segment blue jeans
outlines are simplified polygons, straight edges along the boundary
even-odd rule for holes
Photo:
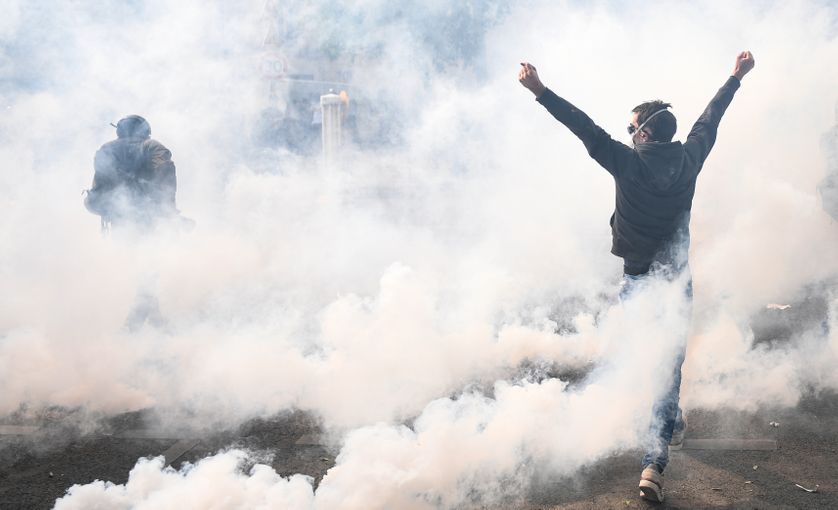
[[[681,378],[681,369],[685,356],[689,322],[688,316],[684,322],[684,331],[673,332],[678,343],[673,356],[669,359],[660,378],[668,385],[663,393],[653,405],[650,435],[651,439],[641,462],[644,467],[650,464],[656,464],[661,474],[668,463],[669,458],[668,449],[679,414],[679,398]],[[686,314],[691,315],[693,291],[691,278],[688,265],[684,265],[680,271],[674,271],[668,266],[655,266],[648,272],[641,275],[624,274],[622,287],[620,291],[620,300],[625,301],[649,279],[656,277],[672,281],[684,282],[684,291],[687,301]]]

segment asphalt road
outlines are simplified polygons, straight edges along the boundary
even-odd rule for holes
[[[571,478],[553,478],[547,473],[537,474],[524,498],[503,503],[502,508],[537,509],[665,508],[762,508],[838,509],[838,393],[806,396],[795,408],[764,409],[756,413],[690,411],[687,448],[673,452],[665,477],[665,502],[661,505],[648,504],[637,496],[640,451],[623,453],[589,466]],[[49,509],[68,487],[101,479],[123,484],[138,457],[160,455],[178,445],[179,438],[130,437],[143,430],[143,412],[113,418],[102,428],[90,434],[62,426],[59,418],[27,435],[0,435],[0,509]],[[172,462],[174,467],[187,460],[196,461],[227,446],[234,445],[275,453],[270,463],[279,474],[305,473],[319,480],[334,463],[335,450],[319,444],[317,423],[304,413],[291,413],[268,420],[255,420],[234,431],[205,436],[180,445],[190,448]],[[727,438],[776,440],[777,450],[759,451],[689,449],[689,440],[698,438],[714,439]],[[795,486],[818,487],[818,492],[812,494]],[[771,426],[772,421],[781,423],[779,427]]]

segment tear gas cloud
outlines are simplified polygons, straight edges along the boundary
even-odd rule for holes
[[[682,388],[684,406],[745,408],[773,401],[793,405],[805,386],[837,389],[834,313],[829,334],[810,330],[784,349],[751,348],[748,316],[769,302],[781,302],[838,271],[836,226],[822,210],[814,188],[827,170],[820,139],[835,123],[838,44],[835,6],[818,2],[656,5],[527,2],[525,6],[497,3],[365,2],[178,2],[8,2],[0,29],[0,155],[3,159],[0,336],[0,414],[55,405],[106,415],[150,407],[172,424],[191,427],[228,426],[293,407],[313,411],[330,427],[345,431],[342,453],[315,493],[305,477],[281,478],[266,467],[240,474],[241,452],[221,453],[182,473],[162,472],[156,461],[138,463],[127,486],[78,486],[58,506],[78,509],[103,500],[113,507],[181,501],[208,481],[231,498],[230,509],[266,504],[324,508],[453,506],[515,494],[535,463],[563,473],[641,442],[654,382],[634,353],[666,344],[667,319],[654,316],[654,306],[641,300],[633,317],[610,307],[622,267],[608,252],[613,185],[569,132],[550,117],[515,80],[518,61],[533,61],[546,84],[578,106],[618,139],[633,106],[655,96],[674,103],[681,140],[732,68],[734,54],[750,48],[758,61],[729,108],[698,186],[693,207],[691,260],[696,292],[696,310]],[[325,169],[317,159],[253,144],[264,108],[289,109],[281,94],[273,100],[259,69],[266,34],[277,27],[292,71],[316,52],[360,56],[348,65],[356,94],[385,110],[376,148],[347,147],[338,169]],[[107,124],[131,112],[149,118],[153,136],[172,150],[178,173],[178,207],[198,225],[190,232],[100,236],[97,218],[83,209],[80,191],[90,186],[93,151],[115,135]],[[556,379],[522,381],[516,369],[524,360],[540,360],[566,367],[597,367],[578,389]],[[124,320],[144,292],[156,295],[165,324],[127,331]],[[412,429],[398,424],[417,416]],[[466,389],[476,382],[491,392]]]

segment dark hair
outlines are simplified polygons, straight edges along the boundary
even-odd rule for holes
[[[118,122],[116,126],[117,130],[117,135],[119,138],[130,137],[135,137],[148,138],[151,132],[149,123],[142,117],[138,115],[129,115]]]
[[[674,136],[677,129],[677,124],[675,116],[671,112],[667,111],[653,117],[645,127],[650,133],[650,140],[660,142],[670,142]],[[632,113],[638,113],[638,125],[642,124],[654,114],[659,111],[671,108],[672,105],[659,100],[654,100],[645,102],[632,109]]]

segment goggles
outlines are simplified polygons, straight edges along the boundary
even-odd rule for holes
[[[652,120],[656,116],[668,110],[665,108],[654,113],[650,116],[641,124],[637,128],[633,125],[628,125],[627,130],[630,135],[634,135],[634,133],[642,130],[648,122]]]

